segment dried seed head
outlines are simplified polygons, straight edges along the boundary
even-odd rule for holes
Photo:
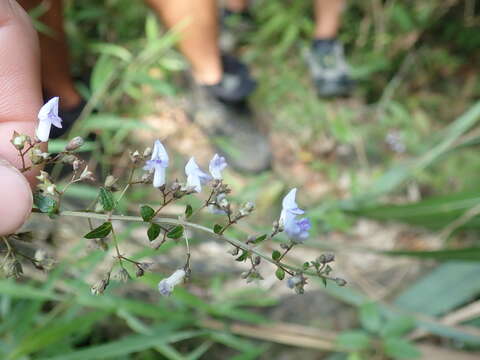
[[[73,151],[83,146],[84,142],[83,138],[79,136],[75,137],[69,141],[65,148],[66,151]]]

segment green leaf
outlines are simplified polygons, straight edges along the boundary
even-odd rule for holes
[[[174,239],[178,239],[182,237],[184,232],[184,230],[183,226],[179,225],[178,225],[168,232],[167,237]]]
[[[364,303],[360,308],[360,321],[363,328],[371,332],[376,333],[379,331],[382,324],[382,320],[378,306],[374,303]]]
[[[281,254],[278,250],[274,250],[272,253],[272,256],[271,256],[273,260],[278,261],[279,258],[280,260]]]
[[[480,269],[480,264],[471,262],[447,262],[438,266],[428,274],[417,280],[414,284],[410,286],[395,299],[394,304],[402,309],[417,313],[433,316],[440,316],[470,301],[478,295],[480,287],[480,277],[478,276]]]
[[[48,215],[55,214],[58,210],[58,205],[57,201],[53,198],[49,196],[46,196],[40,193],[36,192],[33,197],[35,206],[43,213],[45,213],[50,214]]]
[[[411,317],[403,316],[399,316],[388,320],[387,322],[381,330],[381,335],[384,337],[391,337],[395,336],[399,337],[404,335],[415,327],[415,321]]]
[[[159,236],[161,229],[160,225],[155,223],[151,223],[147,231],[147,235],[149,239],[149,241],[153,241],[154,240]]]
[[[342,332],[337,338],[337,344],[343,349],[351,351],[360,350],[368,348],[370,344],[370,338],[367,333],[358,330],[356,331],[350,331]]]
[[[149,206],[147,205],[142,205],[140,209],[141,216],[142,218],[145,222],[149,222],[153,217],[155,213],[155,210]]]
[[[84,236],[84,238],[91,239],[99,238],[103,238],[109,235],[112,230],[112,226],[111,222],[104,222],[103,224],[96,228],[91,231]]]
[[[223,228],[221,225],[217,224],[215,224],[213,230],[216,234],[220,234]]]
[[[285,271],[281,268],[280,267],[278,268],[277,269],[275,273],[276,277],[280,280],[283,280],[285,276]]]
[[[409,359],[418,358],[421,354],[419,350],[416,347],[406,340],[394,337],[386,339],[383,343],[385,354],[394,359]]]
[[[248,258],[249,252],[244,250],[243,250],[242,254],[237,258],[236,257],[236,261],[237,261],[241,262],[246,260]]]
[[[110,211],[114,209],[115,205],[115,201],[112,192],[103,187],[100,188],[99,196],[99,200],[102,206],[105,211]]]
[[[185,215],[187,219],[193,214],[193,209],[191,205],[187,203],[185,211]]]
[[[267,234],[263,234],[265,235],[262,235],[256,238],[253,242],[254,244],[258,244],[265,240],[267,238]]]

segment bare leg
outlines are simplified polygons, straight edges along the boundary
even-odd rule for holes
[[[315,0],[315,30],[314,37],[317,39],[331,39],[336,37],[340,24],[340,19],[344,4],[344,0]]]
[[[221,63],[220,52],[218,45],[218,18],[216,0],[145,0],[157,13],[164,21],[165,25],[170,28],[180,24],[181,35],[179,46],[181,51],[191,64],[195,80],[200,83],[207,85],[217,84],[221,81],[223,71]]]
[[[61,108],[66,109],[73,108],[79,104],[81,100],[80,96],[75,89],[73,80],[70,74],[70,58],[63,25],[63,11],[62,0],[52,0],[45,2],[49,7],[47,12],[39,19],[48,26],[53,31],[53,35],[39,34],[41,52],[42,74],[42,83],[43,87],[49,94],[61,97]],[[40,0],[19,0],[19,2],[27,11],[39,5],[42,1]]]
[[[225,3],[225,7],[229,10],[233,12],[241,12],[246,10],[248,6],[250,1],[248,0],[227,0]]]

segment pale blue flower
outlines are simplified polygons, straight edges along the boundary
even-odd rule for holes
[[[297,204],[295,199],[297,190],[298,189],[294,188],[285,196],[282,202],[282,210],[280,218],[280,223],[283,227],[285,232],[291,241],[295,243],[301,243],[305,241],[308,237],[311,226],[310,220],[306,218],[297,219],[297,216],[304,214],[304,210],[300,209]]]
[[[38,139],[42,142],[48,142],[51,128],[52,125],[58,128],[62,128],[62,120],[58,114],[59,101],[59,97],[54,97],[41,107],[41,108],[38,114],[38,118],[39,122],[36,131],[36,135]]]
[[[211,160],[209,164],[209,171],[213,178],[217,180],[221,180],[222,179],[222,175],[221,173],[228,165],[224,157],[220,156],[216,153]]]
[[[211,180],[211,177],[200,169],[196,163],[194,157],[191,157],[185,167],[185,172],[187,176],[187,188],[191,188],[197,192],[201,192],[201,185]]]
[[[166,296],[170,296],[175,286],[182,282],[186,274],[185,270],[181,269],[178,269],[169,277],[160,281],[158,285],[158,288],[161,295]]]
[[[160,141],[156,139],[152,153],[151,160],[147,161],[143,169],[154,173],[153,182],[153,187],[160,187],[165,184],[166,170],[169,164],[169,158],[167,153],[164,147]]]

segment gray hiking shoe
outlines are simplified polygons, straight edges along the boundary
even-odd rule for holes
[[[221,154],[227,158],[227,162],[234,168],[241,172],[258,173],[270,168],[272,156],[268,137],[261,133],[254,121],[254,116],[247,104],[246,97],[253,91],[255,83],[249,76],[247,67],[240,66],[237,60],[229,57],[223,58],[225,75],[221,83],[213,86],[200,85],[191,80],[192,96],[190,114],[193,120],[205,132]]]
[[[342,44],[335,40],[314,43],[307,56],[307,62],[319,96],[324,97],[347,96],[353,91],[354,83],[349,74],[350,70],[345,58]]]

